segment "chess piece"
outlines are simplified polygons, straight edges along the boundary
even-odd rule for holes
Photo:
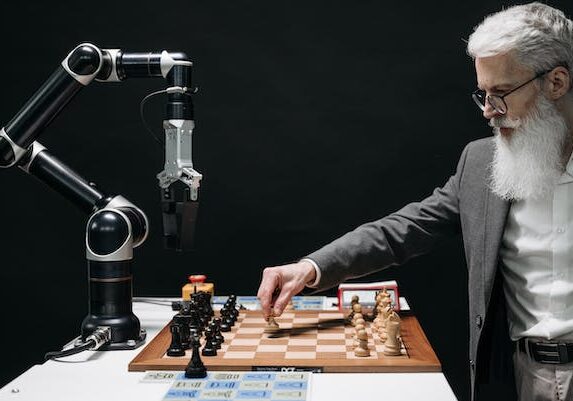
[[[365,330],[365,326],[362,324],[357,324],[355,327],[355,333],[353,337],[353,346],[356,347],[359,345],[358,334],[359,331],[361,330]]]
[[[391,298],[389,297],[384,297],[383,299],[382,297],[379,313],[379,319],[377,324],[376,325],[377,331],[380,332],[384,330],[385,329],[386,321],[391,312],[393,312],[393,309],[391,305]]]
[[[234,324],[238,318],[239,314],[239,310],[237,309],[235,304],[234,303],[230,311],[230,315],[233,321],[233,326]]]
[[[285,311],[293,311],[295,309],[294,306],[292,299],[292,297],[288,302],[285,308]]]
[[[172,340],[166,355],[175,357],[184,356],[185,354],[185,349],[182,345],[181,340],[181,326],[172,323],[170,326],[170,329]]]
[[[278,332],[280,329],[280,327],[272,315],[271,314],[267,320],[267,324],[265,328],[264,327],[264,332],[267,333],[272,334]]]
[[[351,299],[351,310],[354,311],[354,310],[353,306],[358,303],[359,303],[359,297],[357,295],[353,295]]]
[[[388,318],[391,312],[391,307],[386,306],[382,306],[380,314],[380,318],[377,325],[377,330],[379,337],[382,342],[385,342],[387,339],[387,331],[386,327]]]
[[[392,304],[392,300],[390,294],[387,292],[386,291],[385,286],[384,289],[381,295],[382,295],[382,303],[389,305],[393,310]]]
[[[351,325],[354,326],[356,325],[356,321],[359,319],[363,319],[363,317],[362,313],[354,313],[353,318],[352,322],[351,320]]]
[[[190,330],[194,329],[201,335],[203,327],[203,321],[200,315],[200,313],[195,300],[191,299],[187,313],[189,316],[190,321],[189,322],[189,326]]]
[[[396,321],[400,324],[398,324],[398,330],[396,334],[398,338],[399,337],[401,336],[400,330],[401,324],[401,319],[397,312],[392,309],[388,316],[387,321],[387,322],[390,320]]]
[[[181,344],[184,349],[189,349],[190,345],[190,328],[191,316],[184,314],[178,314],[173,317],[173,324],[180,327],[179,333],[180,331]]]
[[[394,318],[394,315],[390,315],[386,323],[387,338],[384,344],[384,349],[383,354],[389,356],[396,356],[401,355],[400,346],[400,340],[398,335],[400,327],[400,321],[396,319],[397,313]]]
[[[190,344],[194,343],[192,342],[195,341],[200,342],[201,335],[196,329],[192,328],[190,330]]]
[[[221,332],[221,319],[219,318],[214,318],[213,321],[215,329],[214,334],[217,341],[221,344],[225,342],[225,339]]]
[[[185,378],[203,378],[207,376],[207,370],[200,357],[199,347],[200,345],[198,338],[193,338],[192,343],[192,355],[190,361],[185,370]]]
[[[354,314],[358,313],[362,314],[362,305],[358,302],[357,302],[353,304],[352,309],[354,313]]]
[[[206,341],[205,339],[205,344],[202,350],[201,354],[204,356],[216,356],[217,354],[217,347],[214,341],[214,337],[211,328],[206,328],[205,331]]]
[[[230,332],[231,330],[232,329],[228,319],[228,310],[224,309],[224,306],[220,311],[220,320],[221,322],[219,326],[221,332]]]
[[[357,295],[353,295],[351,299],[350,312],[346,319],[348,320],[346,321],[352,322],[354,318],[354,313],[353,306],[357,303],[359,302],[359,298]]]
[[[209,325],[209,329],[210,329],[212,333],[213,341],[214,346],[218,349],[221,349],[221,345],[224,341],[224,338],[220,331],[219,325],[215,318]]]
[[[381,324],[381,319],[383,318],[382,313],[382,306],[378,301],[375,307],[375,316],[372,322],[371,327],[373,333],[378,332],[380,324]]]
[[[358,331],[360,326],[363,329],[365,329],[366,323],[364,319],[360,317],[359,317],[355,319],[354,324],[355,330],[357,334]],[[361,316],[358,314],[354,316]]]
[[[370,356],[370,351],[368,347],[368,339],[366,331],[363,329],[358,331],[357,336],[359,343],[358,347],[355,348],[354,351],[355,356],[360,357],[366,357]]]

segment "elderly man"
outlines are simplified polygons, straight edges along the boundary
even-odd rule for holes
[[[573,97],[572,93],[573,43],[573,24],[561,11],[539,3],[512,7],[487,17],[475,30],[469,39],[467,49],[475,64],[478,89],[471,95],[492,128],[495,136],[469,143],[462,154],[455,173],[444,185],[423,201],[411,204],[384,218],[361,226],[294,264],[265,268],[258,295],[265,315],[280,315],[289,299],[306,286],[320,290],[329,288],[347,279],[406,262],[409,258],[430,251],[438,241],[449,235],[462,234],[469,274],[470,360],[472,399],[513,399],[516,391],[520,400],[573,400],[573,163],[571,156],[573,146]]]

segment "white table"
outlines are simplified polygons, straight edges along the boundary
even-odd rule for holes
[[[27,401],[49,400],[68,401],[92,400],[119,401],[142,401],[146,400],[161,401],[170,386],[170,383],[139,383],[145,372],[127,372],[127,365],[142,349],[129,351],[96,352],[90,351],[64,358],[59,361],[49,361],[41,365],[35,365],[0,390],[0,400]],[[383,400],[390,401],[395,400],[455,401],[456,398],[442,373],[409,373],[331,374],[313,374],[309,401]],[[163,305],[135,302],[134,311],[148,333],[148,341],[156,335],[174,314],[169,304]]]

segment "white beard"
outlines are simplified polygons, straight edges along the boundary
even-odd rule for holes
[[[553,103],[540,94],[532,110],[522,120],[510,120],[506,117],[493,118],[490,122],[495,134],[495,148],[493,161],[490,167],[491,173],[491,180],[490,185],[493,192],[505,200],[539,199],[550,194],[564,171],[565,167],[563,158],[566,147],[570,141],[566,122]],[[515,128],[509,138],[503,137],[500,133],[499,127]]]

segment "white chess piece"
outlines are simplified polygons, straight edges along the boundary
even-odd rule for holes
[[[400,326],[400,320],[397,314],[394,311],[388,318],[386,324],[387,339],[384,344],[384,354],[388,356],[396,356],[401,355],[399,334]]]
[[[359,344],[354,350],[354,352],[355,356],[362,357],[366,357],[370,356],[370,351],[368,347],[368,339],[366,331],[363,329],[357,332],[357,336],[359,343]]]
[[[272,315],[268,317],[267,324],[267,325],[264,330],[265,333],[275,333],[279,331],[280,329],[280,327],[274,318],[274,316]]]
[[[365,330],[365,326],[362,324],[357,324],[355,327],[355,333],[353,337],[353,345],[354,347],[358,347],[359,344],[358,333],[361,330]]]

